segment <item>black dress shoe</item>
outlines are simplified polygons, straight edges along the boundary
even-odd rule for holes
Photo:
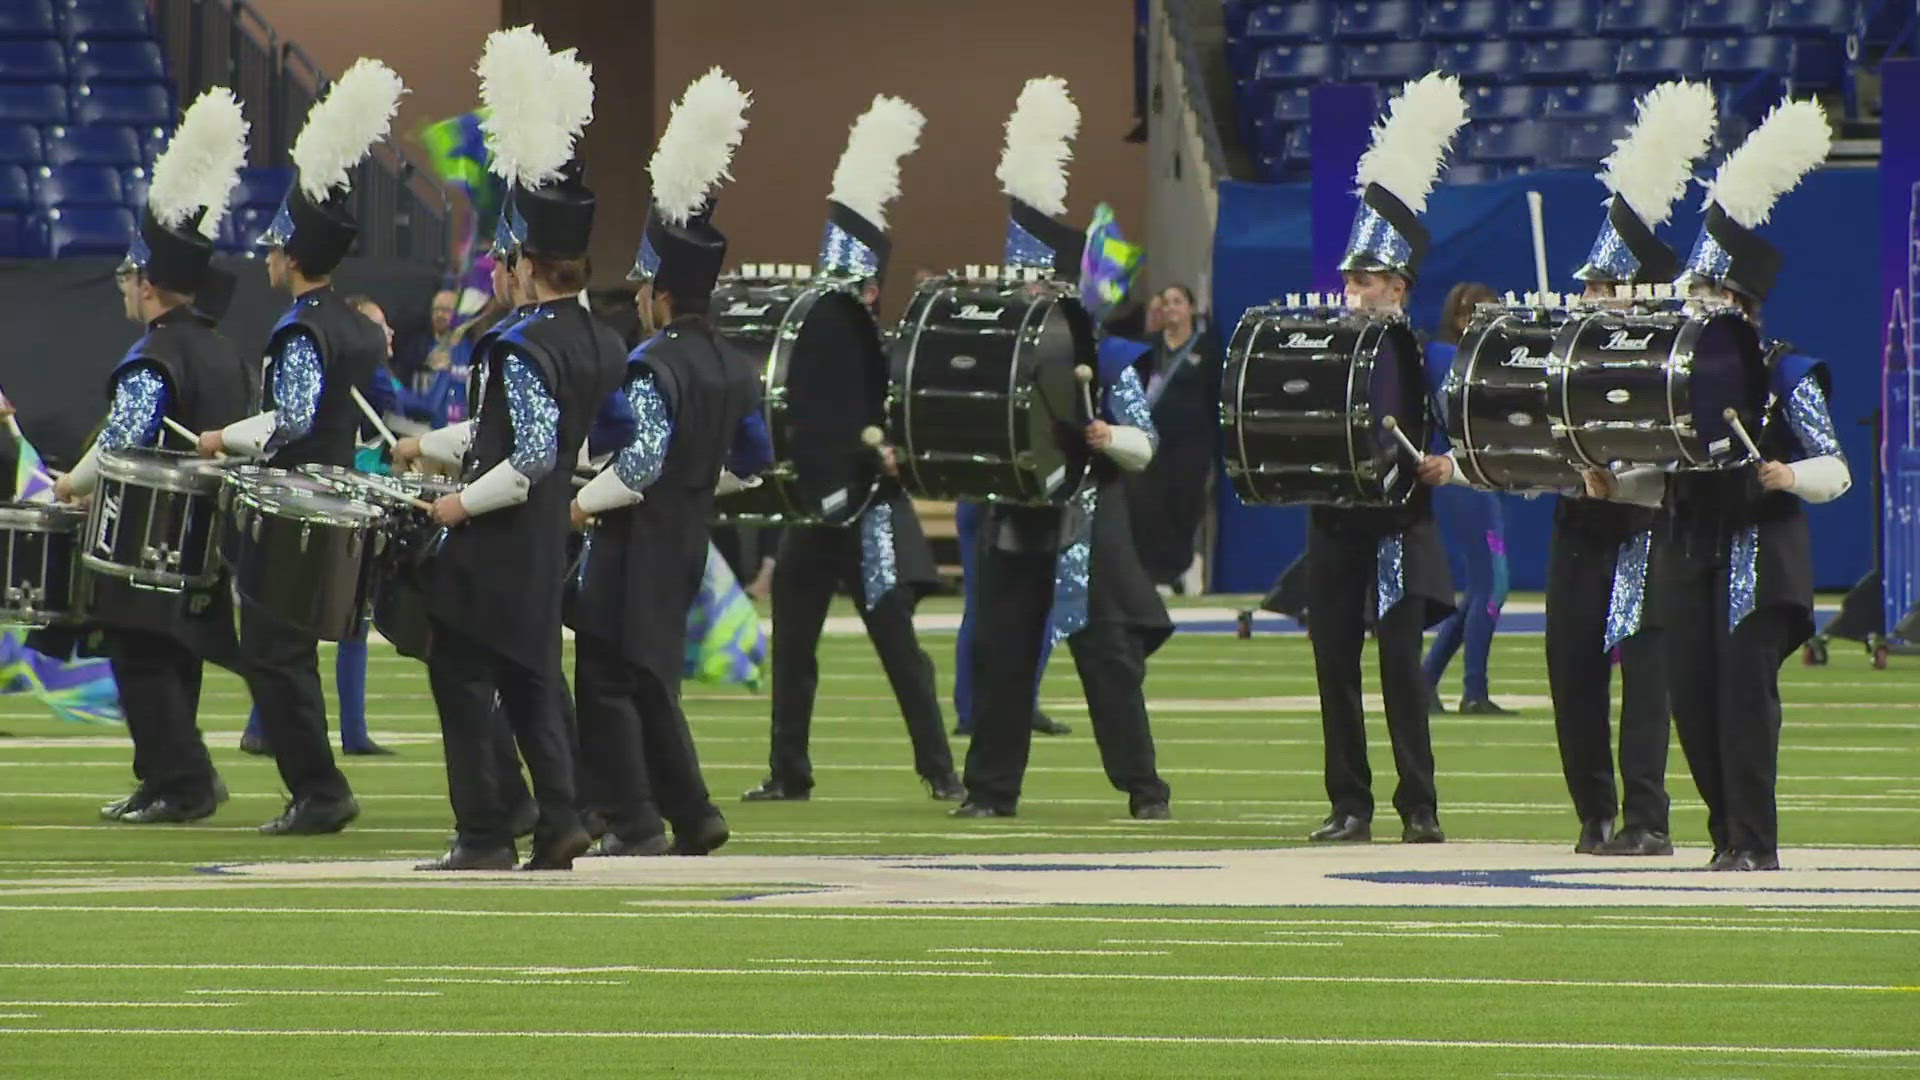
[[[1431,811],[1420,811],[1407,816],[1404,822],[1402,839],[1403,843],[1417,844],[1445,843],[1445,837],[1437,821],[1436,815]]]
[[[747,802],[770,801],[808,801],[810,797],[810,788],[789,784],[773,777],[769,777],[756,787],[743,793],[742,801]]]
[[[343,755],[352,756],[396,756],[396,751],[373,742],[369,741],[351,747],[343,745],[342,750]]]
[[[120,820],[124,814],[140,809],[153,801],[154,797],[140,787],[128,795],[103,806],[100,811],[101,818],[105,820]]]
[[[556,837],[535,840],[530,857],[519,869],[525,871],[560,871],[571,870],[575,859],[586,853],[593,843],[584,829],[577,828]]]
[[[704,856],[724,845],[731,836],[725,817],[715,814],[704,819],[688,833],[683,834],[678,831],[668,852],[673,855],[692,856]]]
[[[1428,691],[1428,710],[1430,715],[1444,714],[1448,711],[1444,702],[1436,688],[1430,687]]]
[[[243,733],[239,743],[239,749],[244,753],[256,756],[269,756],[271,751],[264,736],[251,733]]]
[[[516,839],[524,838],[533,834],[539,822],[539,809],[537,803],[530,799],[510,812],[508,821],[511,835]]]
[[[129,810],[119,816],[117,820],[130,824],[186,823],[201,820],[212,815],[219,805],[211,793],[202,798],[192,799],[165,796],[153,799],[143,806]]]
[[[258,831],[267,835],[320,835],[338,832],[358,816],[359,808],[356,801],[349,797],[343,800],[324,800],[309,798],[290,801],[281,816],[260,826]]]
[[[1463,715],[1517,715],[1516,711],[1502,706],[1486,698],[1479,699],[1463,699],[1460,704],[1458,712]]]
[[[966,794],[965,787],[954,773],[950,772],[942,776],[922,778],[933,800],[947,802],[963,802]]]
[[[1573,852],[1580,854],[1595,854],[1614,837],[1614,820],[1610,818],[1584,820]]]
[[[635,841],[624,840],[612,832],[607,832],[599,838],[598,842],[585,853],[585,857],[645,857],[664,856],[670,853],[672,844],[663,831]]]
[[[1167,821],[1172,819],[1168,803],[1161,801],[1138,803],[1130,808],[1130,814],[1134,819],[1144,821]]]
[[[1032,730],[1037,733],[1052,736],[1061,736],[1071,733],[1072,728],[1066,724],[1055,720],[1044,713],[1036,710],[1031,721]]]
[[[1719,853],[1709,868],[1714,871],[1732,872],[1780,870],[1777,853],[1765,853],[1733,849]]]
[[[414,869],[418,871],[511,871],[518,857],[512,844],[497,848],[481,848],[469,846],[456,840],[442,858],[417,864]]]
[[[1318,843],[1355,842],[1371,842],[1370,820],[1353,815],[1335,813],[1326,818],[1321,827],[1308,834],[1308,840]]]
[[[1669,833],[1636,826],[1630,826],[1602,844],[1592,853],[1604,856],[1668,856],[1673,854],[1674,850]]]
[[[598,810],[588,809],[581,812],[582,824],[591,837],[597,840],[612,831],[606,815]],[[520,819],[517,813],[512,820],[519,823]],[[537,805],[533,811],[537,822]]]
[[[1011,818],[1017,816],[1014,808],[989,805],[968,800],[950,812],[950,817],[974,819],[997,818]]]

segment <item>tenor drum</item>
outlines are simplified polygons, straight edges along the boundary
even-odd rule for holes
[[[1554,346],[1555,365],[1549,374],[1549,395],[1573,454],[1584,465],[1606,468],[1652,466],[1686,470],[1718,469],[1745,461],[1747,452],[1724,417],[1724,410],[1734,408],[1749,432],[1757,431],[1768,398],[1764,354],[1753,324],[1734,308],[1715,309],[1599,311],[1574,318],[1563,328]]]
[[[389,499],[385,530],[385,549],[373,588],[373,625],[402,655],[425,661],[431,652],[431,624],[429,616],[429,563],[446,531],[424,510],[380,492],[372,492],[373,499]],[[448,478],[409,473],[386,478],[390,487],[430,503],[444,495],[459,492],[461,484]]]
[[[1309,503],[1351,506],[1404,504],[1419,482],[1415,468],[1381,420],[1391,415],[1415,447],[1425,447],[1429,432],[1428,398],[1421,346],[1404,319],[1332,310],[1300,310],[1271,306],[1248,310],[1234,333],[1223,374],[1222,420],[1226,471],[1240,499],[1251,506]]]
[[[102,453],[80,563],[87,572],[154,589],[175,591],[212,585],[219,577],[219,504],[223,470],[211,461],[191,454],[151,448],[130,448]]]
[[[87,511],[53,504],[31,503],[0,503],[0,579],[0,623],[34,626],[63,625],[82,622],[83,605],[78,587],[78,554],[88,519]]]
[[[296,474],[272,475],[273,469],[231,476],[226,518],[228,558],[241,596],[291,625],[323,640],[340,640],[353,636],[371,586],[377,556],[383,544],[383,509],[336,493],[319,480]]]
[[[1090,459],[1082,429],[1093,419],[1074,368],[1097,365],[1091,320],[1072,291],[1055,286],[939,278],[924,283],[911,300],[890,350],[894,392],[890,410],[903,484],[916,497],[941,500],[959,499],[1040,505],[1062,503],[1080,487]]]
[[[874,319],[851,286],[825,281],[745,277],[722,281],[710,301],[718,335],[761,363],[764,414],[775,460],[759,486],[715,500],[717,521],[765,524],[844,524],[854,521],[871,501],[879,476],[879,459],[861,440],[864,429],[886,423],[887,363]]]
[[[1579,489],[1583,483],[1564,423],[1559,422],[1549,390],[1549,373],[1556,365],[1552,347],[1566,320],[1564,311],[1534,307],[1512,308],[1484,305],[1474,314],[1459,344],[1447,385],[1447,429],[1460,468],[1475,486],[1504,490]]]

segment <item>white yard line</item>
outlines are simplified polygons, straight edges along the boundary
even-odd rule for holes
[[[563,986],[567,985],[590,986],[627,986],[626,980],[550,979],[513,979],[454,977],[406,977],[402,978],[387,978],[387,982],[403,984],[465,984],[531,986]]]
[[[373,991],[351,990],[224,988],[216,989],[192,989],[184,992],[189,994],[215,996],[247,995],[252,996],[306,996],[329,997],[440,997],[444,995],[438,991],[414,991],[380,990]]]
[[[1172,952],[1165,950],[1055,949],[1007,947],[1003,948],[985,947],[954,947],[950,948],[931,948],[926,951],[935,954],[970,954],[1064,956],[1171,956]]]

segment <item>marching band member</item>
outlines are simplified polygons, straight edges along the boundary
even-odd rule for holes
[[[1152,458],[1155,437],[1149,408],[1134,365],[1148,349],[1144,344],[1106,336],[1099,342],[1097,371],[1090,388],[1097,412],[1082,434],[1093,455],[1086,482],[1064,507],[989,505],[977,564],[979,609],[973,644],[973,736],[965,765],[966,800],[952,815],[965,818],[1014,817],[1031,747],[1038,663],[1046,635],[1065,640],[1073,655],[1108,780],[1128,795],[1129,813],[1140,821],[1169,819],[1169,786],[1159,777],[1143,688],[1146,660],[1173,631],[1164,605],[1133,549],[1123,472],[1140,472]],[[997,172],[1012,203],[1005,253],[1007,266],[1050,270],[1059,282],[1081,280],[1086,237],[1055,219],[1065,210],[1066,163],[1080,114],[1062,79],[1048,77],[1028,81],[1007,124],[1006,147]]]
[[[893,447],[879,447],[887,469],[872,503],[852,527],[788,526],[783,531],[772,580],[772,700],[770,770],[767,779],[742,797],[747,801],[805,800],[814,786],[808,744],[817,684],[819,636],[835,592],[844,591],[854,598],[907,725],[916,771],[936,799],[957,801],[965,795],[954,769],[935,684],[933,663],[917,641],[912,619],[918,599],[938,588],[939,575],[912,503],[893,476]],[[884,205],[898,194],[899,160],[916,148],[924,118],[910,103],[881,94],[855,124],[834,174],[829,216],[816,273],[856,280],[869,307],[876,303],[890,245],[885,232]]]
[[[693,82],[677,105],[650,163],[654,199],[632,274],[645,340],[626,360],[624,391],[636,421],[635,435],[575,497],[572,512],[577,527],[595,519],[582,560],[576,612],[576,687],[583,761],[594,770],[610,828],[594,851],[603,855],[659,854],[663,837],[662,816],[673,829],[672,853],[706,855],[728,838],[727,824],[710,798],[680,703],[687,615],[704,573],[716,479],[740,478],[764,469],[772,457],[763,424],[756,425],[760,378],[754,364],[718,338],[708,316],[709,300],[725,257],[726,239],[711,223],[709,190],[723,177],[744,130],[748,95],[716,68]]]
[[[1671,705],[1682,748],[1707,810],[1716,871],[1779,869],[1775,792],[1781,719],[1777,667],[1812,634],[1812,558],[1803,502],[1824,503],[1842,495],[1852,482],[1827,405],[1831,377],[1825,364],[1776,341],[1767,350],[1768,406],[1755,440],[1761,460],[1739,469],[1668,474],[1651,469],[1588,473],[1589,494],[1664,507],[1669,520],[1655,541],[1655,597],[1663,607],[1665,631],[1682,653],[1668,659]],[[1822,108],[1813,100],[1782,102],[1720,167],[1710,187],[1705,223],[1679,280],[1697,298],[1734,303],[1755,320],[1777,274],[1782,256],[1758,234],[1776,200],[1825,159],[1832,135]]]
[[[262,398],[268,410],[200,436],[200,453],[262,458],[278,469],[318,463],[351,467],[362,415],[350,395],[385,360],[385,337],[336,293],[329,279],[360,231],[347,201],[352,170],[386,134],[404,88],[398,76],[379,61],[363,58],[351,66],[312,109],[291,153],[299,176],[266,233],[260,237],[270,282],[290,292],[295,300],[273,329],[268,346],[268,372]],[[241,597],[241,642],[250,669],[248,682],[291,801],[280,817],[260,827],[268,834],[313,834],[337,831],[358,815],[358,806],[330,751],[315,640]]]
[[[216,271],[211,265],[213,242],[246,154],[247,123],[230,89],[215,86],[189,106],[167,149],[155,160],[146,211],[116,276],[126,316],[147,329],[114,370],[109,382],[110,412],[99,436],[72,472],[57,481],[54,495],[70,502],[91,494],[98,482],[101,452],[164,443],[163,417],[193,431],[216,431],[248,414],[254,373],[195,303]],[[105,627],[104,640],[134,750],[135,792],[102,808],[102,817],[129,823],[186,822],[208,817],[226,796],[195,723],[205,660],[236,667],[238,652],[226,579],[209,590],[171,593],[110,584],[102,577],[91,615]]]

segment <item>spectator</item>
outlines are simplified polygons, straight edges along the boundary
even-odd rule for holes
[[[1149,325],[1158,324],[1142,376],[1160,442],[1149,468],[1135,477],[1131,502],[1133,539],[1144,568],[1155,583],[1181,591],[1181,579],[1193,562],[1197,535],[1207,507],[1207,492],[1217,456],[1222,353],[1218,340],[1196,315],[1193,292],[1186,285],[1174,284],[1157,294],[1158,314],[1151,304],[1144,313]]]

